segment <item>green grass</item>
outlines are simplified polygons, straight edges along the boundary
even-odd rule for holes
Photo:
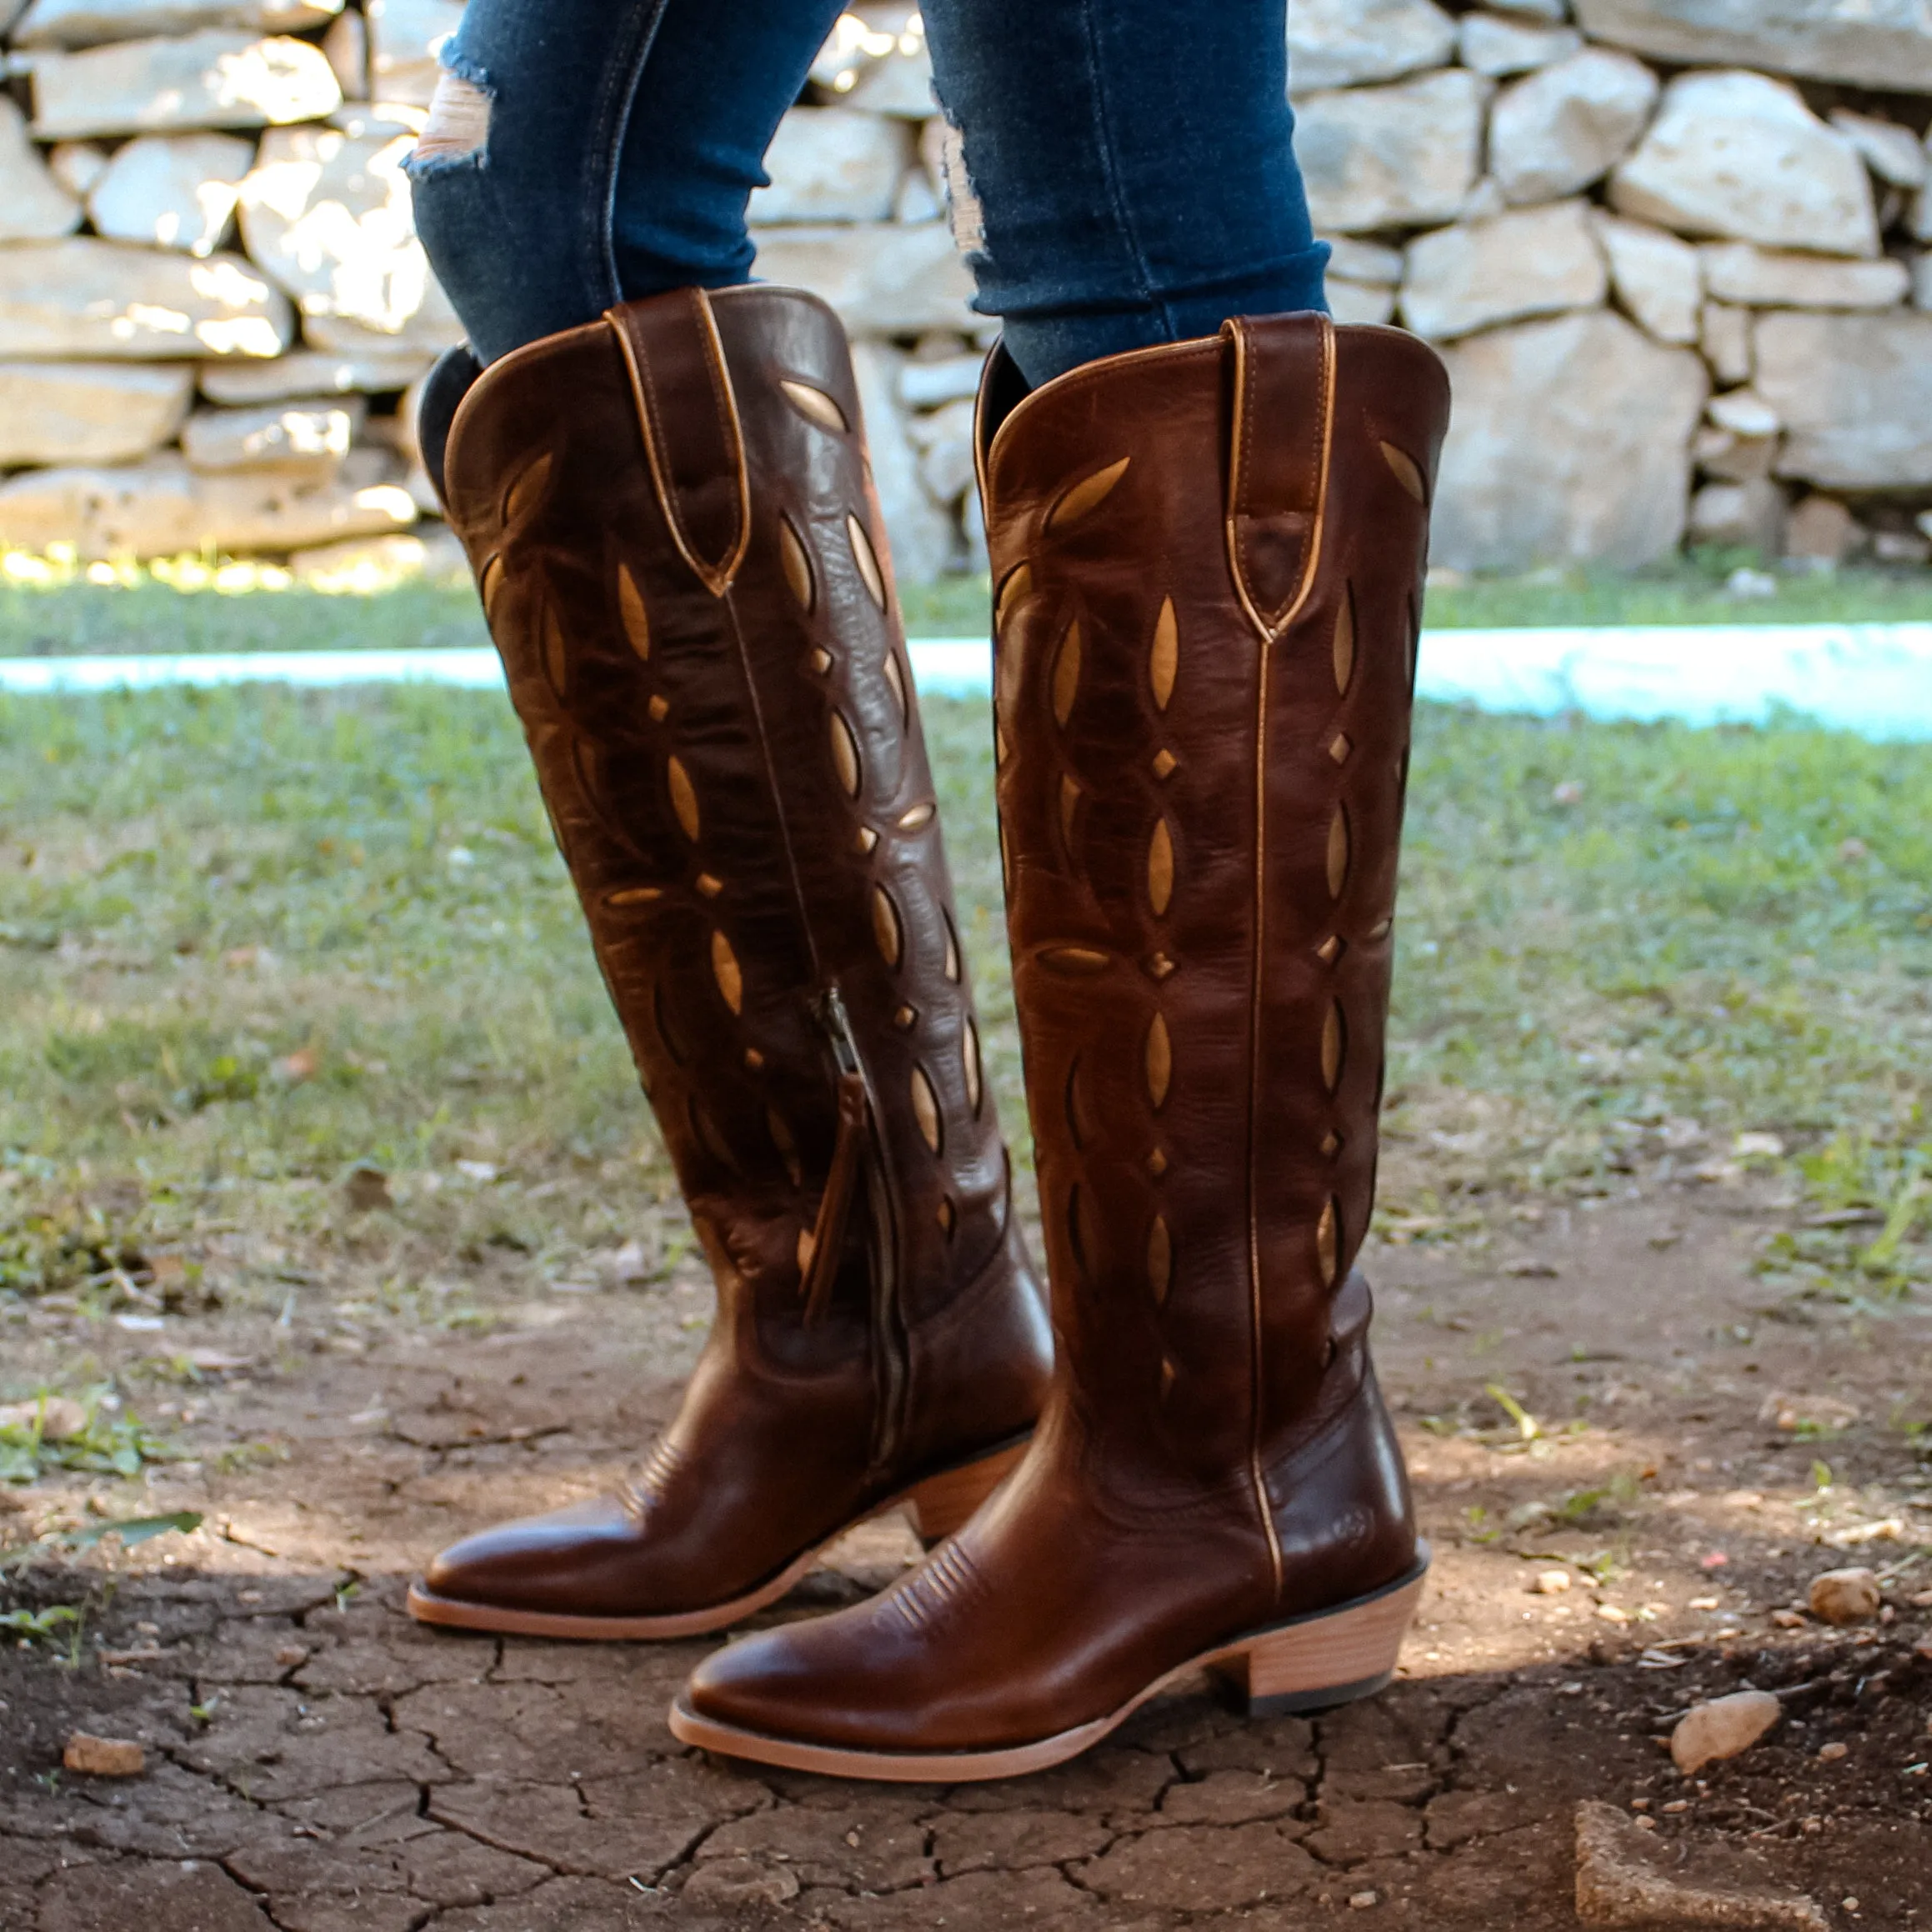
[[[466,586],[415,583],[372,597],[330,596],[303,589],[228,594],[208,589],[184,592],[148,577],[127,588],[108,588],[78,581],[42,588],[0,583],[0,657],[156,651],[190,652],[428,647],[488,643],[473,595]],[[1437,628],[1603,624],[1932,621],[1932,572],[1854,569],[1831,575],[1774,574],[1775,596],[1739,599],[1724,587],[1740,557],[1712,554],[1633,575],[1543,573],[1521,579],[1474,579],[1430,590],[1427,622]],[[983,578],[956,578],[903,592],[908,630],[913,635],[982,635],[987,626],[988,587]]]
[[[196,1274],[156,1266],[171,1249],[208,1255],[212,1276],[280,1298],[363,1259],[394,1305],[449,1314],[448,1279],[498,1259],[553,1278],[644,1229],[667,1265],[680,1237],[648,1232],[671,1180],[596,974],[508,708],[493,695],[396,688],[303,693],[262,688],[0,702],[0,1294],[198,1294]],[[1597,1195],[1740,1162],[1780,1169],[1849,1219],[1766,1259],[1780,1279],[1898,1294],[1927,1276],[1925,1173],[1932,1164],[1932,747],[1880,747],[1804,728],[1717,731],[1501,719],[1424,707],[1411,787],[1384,1174],[1384,1226],[1399,1236],[1454,1233],[1539,1194]],[[1001,935],[984,706],[935,701],[927,713],[997,1094],[1010,1128],[1023,1121]],[[353,1214],[339,1184],[360,1163],[393,1176],[395,1217]],[[1739,1133],[1777,1136],[1784,1152],[1734,1152]],[[370,1245],[376,1223],[407,1230],[414,1248]]]

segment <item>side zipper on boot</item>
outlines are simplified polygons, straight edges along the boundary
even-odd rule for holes
[[[907,1382],[906,1343],[898,1303],[896,1230],[890,1186],[878,1135],[873,1129],[874,1110],[869,1084],[839,989],[834,982],[814,1002],[814,1013],[828,1039],[838,1071],[838,1131],[813,1237],[813,1249],[803,1286],[808,1325],[821,1310],[838,1272],[853,1194],[863,1174],[870,1213],[869,1241],[877,1404],[871,1459],[874,1470],[883,1468],[897,1452]]]

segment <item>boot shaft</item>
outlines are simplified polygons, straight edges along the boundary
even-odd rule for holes
[[[1338,1309],[1373,1202],[1395,882],[1429,490],[1447,418],[1447,380],[1430,351],[1396,330],[1338,328],[1313,315],[1232,323],[1219,338],[1119,357],[1065,377],[1014,407],[995,427],[1004,373],[989,376],[981,450],[996,607],[999,788],[1009,918],[1057,1329],[1076,1406],[1149,1466],[1251,1475],[1310,1418],[1334,1350],[1355,1347],[1366,1309]]]
[[[969,994],[933,799],[843,332],[823,303],[796,293],[761,287],[658,297],[509,355],[482,374],[454,410],[443,468],[451,520],[468,549],[552,818],[639,1070],[725,1296],[751,1314],[768,1355],[798,1364],[885,1339],[882,1412],[904,1406],[905,1337],[1007,1249],[1008,1178]]]

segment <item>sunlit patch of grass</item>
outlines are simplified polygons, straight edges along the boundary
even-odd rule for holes
[[[0,579],[0,657],[160,651],[188,652],[474,646],[488,643],[473,592],[463,582],[414,580],[373,594],[343,596],[287,585],[285,576],[250,567],[152,570],[97,565],[98,583],[77,566],[43,572],[42,582]],[[1932,571],[1859,567],[1829,574],[1756,573],[1773,594],[1741,597],[1727,586],[1735,568],[1758,561],[1741,551],[1674,558],[1639,573],[1557,569],[1518,578],[1439,581],[1428,593],[1427,623],[1435,628],[1765,623],[1932,621]],[[961,577],[900,588],[908,632],[913,636],[984,636],[989,629],[989,590],[984,577]]]

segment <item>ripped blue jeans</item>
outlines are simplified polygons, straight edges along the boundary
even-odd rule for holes
[[[977,308],[1002,318],[1007,349],[1034,385],[1097,357],[1214,333],[1228,317],[1322,308],[1326,248],[1313,237],[1287,101],[1284,0],[927,0],[923,10],[939,102],[960,143],[953,219],[978,283]],[[768,144],[842,10],[839,0],[468,0],[423,140],[409,165],[419,233],[481,361],[596,317],[613,303],[693,284],[715,288],[752,279],[755,253],[745,214]]]

